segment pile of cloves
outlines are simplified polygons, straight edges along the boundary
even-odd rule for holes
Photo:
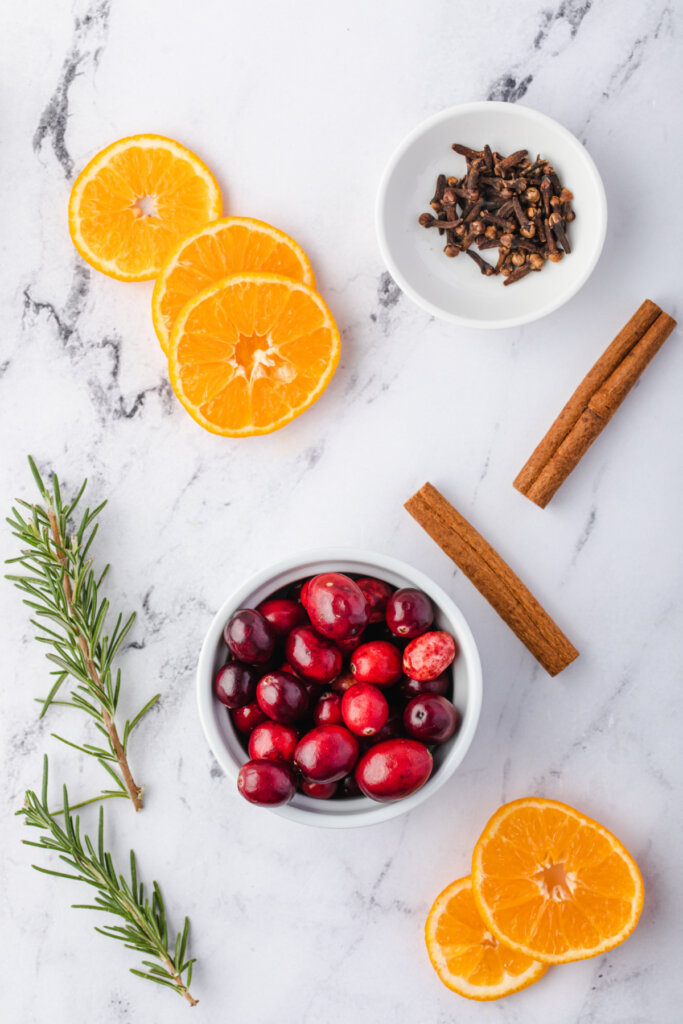
[[[418,220],[426,228],[436,227],[441,235],[446,234],[445,254],[452,258],[465,251],[485,276],[503,274],[505,286],[518,281],[533,271],[540,271],[546,261],[559,262],[571,249],[567,236],[567,225],[576,218],[571,206],[573,194],[562,185],[551,164],[539,156],[532,163],[526,150],[519,150],[504,158],[487,145],[480,152],[454,142],[452,149],[466,158],[467,173],[461,178],[438,175],[434,197],[430,204],[434,213],[423,213]],[[499,249],[496,265],[490,264],[470,247],[474,244],[480,250]]]

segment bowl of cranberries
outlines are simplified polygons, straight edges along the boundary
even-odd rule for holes
[[[480,662],[474,638],[461,612],[444,591],[421,572],[387,555],[332,549],[286,560],[252,577],[228,598],[213,620],[202,647],[197,675],[199,714],[211,750],[245,800],[299,822],[330,827],[347,827],[378,823],[406,812],[434,794],[456,770],[472,741],[480,713],[482,687]]]

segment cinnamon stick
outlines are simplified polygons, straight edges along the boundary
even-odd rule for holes
[[[465,574],[552,677],[558,674],[578,656],[578,652],[533,595],[502,558],[476,530],[430,483],[426,484],[406,502],[405,508]]]
[[[513,482],[513,486],[537,505],[544,508],[612,417],[645,368],[676,326],[676,322],[651,300],[646,300],[614,339],[583,380]]]

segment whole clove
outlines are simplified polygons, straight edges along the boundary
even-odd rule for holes
[[[539,155],[533,162],[525,149],[503,156],[486,145],[480,151],[456,142],[451,148],[466,159],[466,172],[461,178],[438,174],[434,195],[429,204],[434,213],[421,214],[418,222],[425,228],[437,227],[440,235],[446,233],[445,253],[450,259],[465,251],[485,276],[503,275],[505,286],[517,282],[532,272],[539,272],[547,262],[557,262],[571,252],[567,227],[577,216],[572,208],[573,194],[563,185],[551,164]],[[474,243],[480,251],[498,248],[498,258],[495,264],[489,263],[470,248]]]

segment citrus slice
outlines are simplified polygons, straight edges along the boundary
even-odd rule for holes
[[[169,367],[171,384],[180,402],[199,424],[213,433],[235,437],[269,433],[289,423],[320,397],[335,372],[340,352],[339,332],[324,301],[312,288],[281,275],[249,272],[232,275],[204,289],[186,304],[177,318],[170,338]]]
[[[548,969],[547,965],[535,961],[524,954],[510,949],[499,942],[486,927],[477,909],[472,892],[471,877],[466,877],[453,882],[437,898],[429,913],[425,927],[425,939],[430,960],[441,981],[450,989],[467,998],[478,1000],[493,1000],[517,992],[539,980]]]
[[[525,798],[503,805],[488,822],[473,851],[472,876],[474,897],[485,924],[502,943],[545,963],[563,963],[595,956],[623,942],[633,932],[642,910],[644,894],[643,881],[637,865],[623,845],[606,828],[565,804],[538,798]]]
[[[124,138],[104,149],[91,160],[77,178],[71,192],[68,215],[70,235],[79,254],[96,269],[119,280],[138,281],[156,277],[166,256],[182,237],[220,216],[222,202],[218,184],[209,170],[198,157],[179,143],[159,135],[146,134]]]
[[[295,241],[283,232],[261,221],[249,218],[223,218],[207,225],[183,238],[179,244],[168,256],[156,281],[152,301],[152,311],[154,326],[163,350],[167,353],[171,330],[178,313],[191,298],[207,286],[234,273],[260,271],[280,274],[316,288],[313,272],[305,252]]]

